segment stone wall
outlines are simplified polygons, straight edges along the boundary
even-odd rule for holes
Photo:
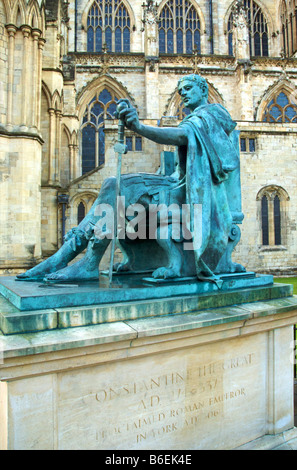
[[[40,259],[41,253],[40,226],[40,216],[41,204],[40,185],[36,184],[40,177],[41,143],[39,139],[34,140],[30,138],[10,136],[4,137],[2,136],[0,140],[0,206],[1,220],[0,243],[0,262],[5,274],[10,269],[22,269],[22,266],[27,266]],[[30,158],[23,158],[27,154]]]
[[[3,3],[0,1],[0,125],[4,125],[6,123],[7,101],[6,91],[7,77],[7,65],[8,43],[8,39],[5,33],[6,15]]]
[[[61,242],[61,208],[56,197],[62,193],[68,194],[70,203],[66,211],[66,230],[77,224],[77,207],[81,200],[87,208],[98,193],[104,179],[116,174],[116,157],[113,148],[117,135],[117,121],[105,121],[105,163],[86,175],[81,174],[82,147],[81,140],[82,119],[87,105],[98,91],[111,88],[119,98],[128,97],[138,111],[141,121],[154,125],[168,125],[162,117],[168,118],[176,113],[178,98],[176,89],[177,79],[189,73],[199,73],[208,81],[211,101],[223,104],[237,122],[243,137],[256,139],[256,151],[241,153],[242,187],[242,201],[245,217],[242,227],[242,239],[236,250],[235,258],[250,269],[280,272],[292,271],[296,265],[296,182],[294,176],[296,165],[296,124],[263,124],[263,111],[276,92],[284,89],[295,99],[297,83],[296,58],[282,58],[282,40],[279,4],[272,0],[258,2],[267,20],[269,41],[269,57],[250,58],[243,29],[234,34],[236,56],[228,57],[228,21],[232,4],[231,0],[213,1],[213,36],[209,13],[209,1],[194,2],[200,17],[201,27],[201,55],[159,54],[156,20],[161,5],[152,10],[142,7],[142,0],[134,0],[127,6],[131,21],[131,53],[88,53],[86,44],[87,14],[92,2],[88,0],[77,0],[78,13],[75,18],[75,1],[71,0],[67,6],[64,1],[47,2],[45,10],[35,1],[19,20],[15,12],[0,0],[0,127],[11,126],[1,132],[4,156],[7,151],[7,131],[11,147],[15,137],[15,146],[19,141],[16,132],[24,125],[23,130],[43,139],[41,160],[34,169],[35,194],[41,184],[41,208],[35,225],[41,227],[36,235],[42,247],[42,256],[47,256],[54,252]],[[278,247],[262,247],[259,192],[268,185],[282,188],[287,200],[282,202],[282,245]],[[122,172],[155,172],[160,164],[160,153],[167,148],[142,139],[142,152],[131,151],[123,159]],[[11,193],[15,190],[14,181],[7,168],[7,159],[5,155],[2,159],[7,175],[5,184]],[[35,153],[18,147],[19,158],[35,164]],[[8,202],[3,202],[4,220],[11,219],[11,210]],[[7,247],[10,258],[18,257],[16,245],[12,244]],[[24,265],[35,262],[31,255],[24,258]],[[25,172],[23,182],[33,178]],[[36,142],[33,138],[32,144],[35,150]],[[21,232],[23,222],[18,221]],[[37,19],[33,20],[33,9]],[[47,27],[43,30],[45,18]]]

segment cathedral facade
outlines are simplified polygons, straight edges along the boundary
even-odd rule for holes
[[[24,271],[54,253],[62,243],[65,233],[80,222],[92,205],[105,178],[116,174],[117,158],[113,148],[117,138],[117,122],[114,118],[117,100],[127,98],[136,107],[142,122],[157,126],[177,126],[188,111],[182,107],[177,90],[177,79],[191,73],[198,73],[208,81],[209,101],[220,103],[228,109],[240,132],[240,150],[243,222],[241,226],[241,239],[232,258],[250,270],[280,274],[291,274],[297,271],[297,67],[297,0],[287,0],[0,0],[0,274],[12,274]],[[175,150],[148,141],[127,130],[125,136],[128,153],[123,157],[122,172],[157,172],[162,152]]]

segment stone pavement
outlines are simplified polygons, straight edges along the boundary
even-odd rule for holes
[[[235,449],[236,450],[254,450],[252,451],[261,450],[297,450],[297,428],[295,427],[290,430],[284,432],[277,435],[267,435],[253,441]]]

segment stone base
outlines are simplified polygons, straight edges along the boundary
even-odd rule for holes
[[[142,275],[125,275],[115,276],[111,288],[107,276],[101,276],[98,281],[71,283],[19,281],[12,277],[0,277],[0,294],[11,302],[14,306],[23,311],[68,307],[84,306],[119,302],[136,301],[151,299],[165,299],[171,297],[210,294],[222,293],[240,289],[269,286],[273,286],[273,276],[267,275],[257,275],[253,273],[220,275],[222,285],[219,289],[215,283],[197,281],[197,278],[190,278],[166,280],[161,281],[150,278],[146,278]],[[160,283],[156,287],[155,283]]]
[[[32,333],[0,335],[0,351],[3,359],[0,368],[0,449],[52,449],[153,450],[233,449],[263,443],[274,440],[271,448],[284,444],[292,445],[296,435],[289,434],[294,427],[293,393],[293,326],[297,321],[297,298],[291,295],[291,288],[287,288],[287,296],[246,302],[242,291],[242,303],[238,304],[173,315],[165,313],[161,316],[74,327],[49,329]],[[170,311],[172,299],[163,299],[163,309]],[[142,309],[142,302],[135,302],[133,309]],[[217,300],[208,298],[208,307]],[[178,303],[186,299],[174,298]]]

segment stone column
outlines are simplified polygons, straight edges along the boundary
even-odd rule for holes
[[[51,186],[54,182],[55,176],[55,163],[54,159],[55,151],[55,111],[52,107],[48,110],[49,116],[49,180],[48,182]]]
[[[43,38],[39,38],[38,43],[38,74],[37,91],[37,95],[36,99],[37,101],[36,105],[37,115],[37,126],[38,130],[40,130],[41,122],[40,123],[41,111],[41,95],[42,85],[41,87],[42,79],[42,56],[45,43],[45,39]]]
[[[33,98],[32,113],[32,119],[31,123],[33,130],[37,130],[37,117],[38,113],[37,100],[38,102],[37,95],[38,87],[41,86],[38,81],[40,79],[38,71],[39,69],[38,62],[38,53],[39,49],[38,42],[41,35],[41,31],[37,29],[32,29],[33,45],[33,60],[32,75],[33,73],[32,82],[32,94]]]
[[[73,147],[73,179],[75,179],[81,176],[81,167],[79,159],[79,146],[76,144],[74,144]]]
[[[238,106],[237,113],[237,119],[245,121],[253,121],[253,100],[251,80],[249,75],[251,70],[250,51],[250,45],[248,21],[245,9],[242,2],[239,1],[236,5],[233,12],[233,31],[234,51],[237,62],[237,73],[238,79],[237,88],[238,98],[237,102]]]
[[[69,144],[69,151],[70,169],[70,173],[69,177],[71,182],[74,178],[74,173],[75,169],[74,164],[75,166],[74,157],[75,155],[74,150],[74,146],[73,144]]]
[[[146,62],[145,71],[146,97],[146,119],[159,119],[159,69],[158,65],[159,57],[158,32],[158,27],[157,4],[154,4],[152,0],[147,0],[147,3],[142,5],[144,9],[143,16],[143,24],[145,52],[145,58]]]
[[[14,63],[15,41],[15,35],[18,28],[14,25],[10,24],[5,26],[8,32],[9,37],[8,46],[8,77],[7,100],[7,127],[10,131],[13,127],[12,121],[13,121],[12,113],[13,101],[13,95],[14,73]]]
[[[268,197],[268,214],[269,234],[269,245],[271,246],[275,245],[275,229],[274,210],[274,198],[275,194],[270,194]]]
[[[249,30],[248,21],[244,7],[240,3],[235,9],[233,13],[233,17],[234,35],[233,33],[234,39],[234,50],[237,60],[242,60],[246,61],[250,60]]]
[[[23,35],[23,58],[24,56],[22,75],[22,92],[23,96],[21,113],[22,111],[21,122],[21,130],[28,130],[28,122],[27,107],[28,101],[26,98],[26,93],[28,85],[28,66],[26,58],[28,57],[28,52],[29,40],[31,33],[31,27],[27,25],[23,25],[21,28]],[[30,80],[33,78],[31,76]]]
[[[56,110],[55,112],[56,118],[56,135],[55,156],[55,182],[59,184],[60,182],[60,165],[61,145],[61,126],[62,114],[60,110]]]

